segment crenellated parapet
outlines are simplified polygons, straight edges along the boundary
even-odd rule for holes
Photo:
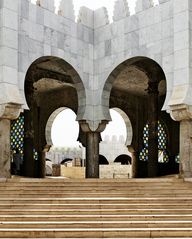
[[[151,0],[137,0],[136,5],[135,12],[137,13],[145,10],[154,6],[153,1]]]
[[[61,0],[59,7],[58,14],[59,15],[60,15],[71,20],[75,21],[75,19],[74,6],[72,0]]]
[[[116,0],[114,7],[113,17],[113,21],[117,21],[122,19],[130,15],[128,4],[127,0]]]
[[[95,29],[106,25],[109,24],[109,18],[107,8],[103,7],[101,8],[100,8],[94,11],[94,27]]]
[[[77,22],[82,24],[88,27],[93,28],[94,28],[94,11],[88,8],[83,6],[83,7],[80,8],[78,17]]]
[[[54,0],[37,0],[36,4],[52,12],[55,12],[55,4]]]

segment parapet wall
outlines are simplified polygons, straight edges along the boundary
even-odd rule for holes
[[[1,72],[0,87],[1,100],[0,104],[23,104],[23,108],[27,108],[24,91],[24,85],[26,73],[32,63],[39,58],[46,56],[54,56],[63,59],[71,65],[77,72],[81,78],[85,93],[80,96],[84,109],[82,118],[86,119],[90,124],[91,129],[95,130],[103,119],[108,119],[106,115],[108,108],[107,104],[112,82],[108,82],[108,78],[115,68],[126,60],[138,56],[145,56],[157,62],[162,68],[165,74],[167,83],[167,96],[163,110],[169,110],[168,104],[192,104],[190,93],[191,84],[190,57],[191,52],[190,43],[187,39],[191,39],[190,20],[190,0],[159,0],[159,5],[154,6],[151,0],[137,0],[136,7],[136,13],[130,16],[130,10],[126,0],[116,0],[114,7],[113,23],[109,23],[108,13],[105,7],[93,11],[85,7],[81,7],[77,22],[75,21],[74,8],[72,0],[61,0],[57,13],[55,13],[54,0],[40,0],[36,1],[36,5],[32,4],[30,0],[1,0],[1,20],[1,57],[0,68]],[[16,92],[11,95],[10,92]],[[76,88],[79,89],[77,84]]]

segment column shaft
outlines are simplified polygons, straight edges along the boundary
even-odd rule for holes
[[[148,102],[148,121],[149,129],[148,148],[148,177],[156,177],[158,174],[158,92],[157,87],[158,87],[157,83],[153,83],[151,87],[148,94],[149,99]]]
[[[0,119],[0,178],[10,178],[11,176],[10,168],[11,164],[10,155],[10,120],[8,119]]]
[[[180,175],[185,178],[192,177],[192,120],[182,120],[180,123]]]
[[[23,161],[24,167],[24,176],[30,177],[34,177],[35,172],[35,168],[34,151],[34,135],[32,119],[32,115],[30,111],[29,110],[25,110],[24,113],[24,163]]]
[[[86,135],[86,144],[87,142],[86,149],[86,178],[99,178],[99,141],[100,133],[98,132],[87,132]]]

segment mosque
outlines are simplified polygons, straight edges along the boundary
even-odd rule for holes
[[[174,174],[179,174],[181,178],[188,178],[192,176],[192,166],[191,145],[192,130],[191,59],[191,0],[159,0],[159,4],[155,6],[151,0],[137,0],[135,14],[130,15],[128,4],[126,0],[116,0],[114,8],[113,23],[109,22],[107,9],[103,7],[94,11],[84,7],[80,9],[77,22],[75,20],[74,9],[72,0],[62,0],[56,13],[53,0],[37,0],[35,5],[29,0],[1,0],[1,23],[0,98],[0,178],[11,178],[11,152],[18,149],[23,159],[23,166],[22,175],[28,177],[45,177],[45,170],[46,154],[52,146],[51,129],[55,117],[64,109],[70,109],[75,112],[80,129],[78,139],[85,148],[86,168],[85,178],[99,178],[99,144],[101,140],[101,133],[111,119],[109,110],[114,109],[122,114],[126,124],[128,134],[125,145],[130,153],[133,177],[153,177]]]

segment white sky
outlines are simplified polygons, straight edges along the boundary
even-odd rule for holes
[[[76,17],[78,16],[79,9],[81,6],[85,6],[89,8],[94,10],[98,8],[105,6],[108,10],[109,17],[110,21],[112,20],[114,4],[116,0],[73,0],[75,13]],[[137,0],[127,0],[129,7],[131,15],[132,13],[133,15],[134,11],[135,5]],[[55,0],[55,2],[56,8],[57,8],[61,0]],[[151,0],[156,4],[158,4],[158,0]],[[38,0],[31,0],[31,2],[35,3]]]
[[[113,11],[114,4],[115,0],[73,0],[75,13],[76,17],[78,16],[79,9],[81,6],[85,6],[89,8],[94,10],[103,6],[107,7],[108,11],[108,12],[110,19],[112,19]],[[130,6],[130,11],[133,13],[136,0],[128,0],[129,8]],[[61,0],[55,0],[55,4],[57,8]],[[34,3],[37,1],[35,0],[31,0],[32,3]]]

